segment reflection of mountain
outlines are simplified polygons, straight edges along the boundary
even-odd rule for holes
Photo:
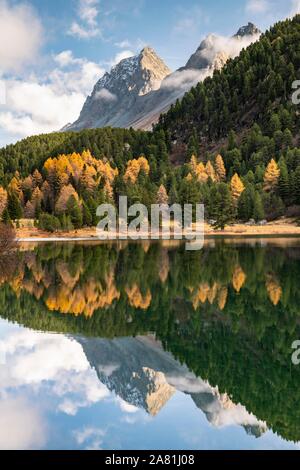
[[[212,387],[189,371],[187,367],[176,361],[172,355],[164,351],[158,342],[150,336],[133,338],[123,338],[112,340],[77,337],[76,339],[82,346],[86,356],[91,365],[96,371],[100,381],[107,386],[109,390],[114,392],[123,400],[131,405],[144,409],[153,416],[157,415],[177,390],[190,395],[197,407],[204,412],[209,422],[216,427],[232,424],[240,425],[244,427],[248,433],[257,437],[266,431],[266,426],[263,422],[259,421],[242,406],[234,404],[226,394],[220,395],[217,389]]]

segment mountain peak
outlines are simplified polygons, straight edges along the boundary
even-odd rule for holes
[[[253,23],[249,22],[248,23],[248,24],[239,28],[238,32],[233,36],[235,37],[237,37],[252,36],[261,34],[261,32]]]

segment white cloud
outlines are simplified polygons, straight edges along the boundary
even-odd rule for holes
[[[60,129],[68,122],[73,121],[79,114],[85,99],[84,95],[75,92],[71,93],[57,94],[51,86],[30,82],[12,81],[7,84],[7,110],[0,113],[0,126],[2,130],[8,133],[23,137],[40,133],[45,133]]]
[[[270,6],[270,4],[268,0],[248,0],[246,6],[246,12],[249,13],[259,14],[260,13],[264,13],[269,10]]]
[[[146,46],[146,42],[141,39],[137,39],[136,41],[131,41],[127,39],[124,40],[119,42],[115,42],[115,46],[121,49],[127,49],[138,51],[142,49]]]
[[[102,89],[96,93],[95,98],[104,102],[113,102],[117,100],[117,96],[112,93],[108,90],[104,88]]]
[[[89,39],[101,36],[101,31],[98,25],[97,18],[99,14],[99,0],[79,0],[78,13],[79,18],[82,22],[75,21],[72,23],[68,33],[69,34],[80,39]]]
[[[88,29],[82,26],[76,22],[73,22],[69,31],[67,32],[71,35],[77,37],[81,39],[89,39],[94,38],[101,35],[101,32],[99,28],[92,28]]]
[[[117,53],[113,60],[110,63],[111,67],[112,66],[116,65],[123,60],[130,57],[132,57],[136,54],[133,51],[129,50],[124,50],[118,53]]]
[[[199,82],[204,80],[208,76],[212,74],[212,71],[208,69],[203,70],[189,69],[187,70],[177,71],[167,77],[162,83],[161,87],[166,89],[183,90],[188,90]]]
[[[55,62],[61,67],[63,68],[72,65],[77,64],[79,59],[75,59],[71,50],[65,50],[55,56],[54,57]]]
[[[64,70],[57,68],[52,71],[49,75],[50,82],[57,92],[58,91],[62,93],[66,91],[84,94],[85,96],[89,94],[97,81],[102,77],[105,72],[105,70],[97,64],[88,60],[74,57],[71,51],[64,51],[54,57],[55,62]]]
[[[104,70],[98,64],[73,56],[72,52],[67,50],[62,52],[54,57],[54,63],[58,65],[48,75],[46,83],[41,82],[35,77],[30,80],[11,80],[6,82],[6,106],[0,110],[0,127],[4,132],[21,137],[58,130],[70,122],[74,122],[78,117],[86,98],[99,78],[104,74]]]
[[[299,13],[300,13],[300,0],[293,0],[292,3],[290,16],[293,16]]]
[[[95,26],[97,23],[96,19],[99,13],[98,7],[99,3],[98,0],[80,0],[79,7],[79,15],[82,20],[87,22],[90,26]]]
[[[35,61],[42,41],[42,27],[39,19],[33,10],[28,4],[10,5],[4,0],[0,0],[0,74],[12,71],[20,70],[24,65]]]
[[[199,31],[203,25],[203,24],[207,23],[208,19],[207,15],[204,13],[203,9],[198,6],[193,6],[195,7],[189,9],[185,9],[181,7],[177,9],[176,17],[179,18],[176,22],[173,28],[173,34],[177,36],[179,35],[188,36],[193,36],[199,34]]]
[[[46,433],[44,421],[38,409],[27,402],[22,398],[8,398],[0,401],[0,450],[22,450],[41,449],[46,440]]]

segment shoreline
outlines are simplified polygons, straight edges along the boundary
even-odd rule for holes
[[[231,226],[227,226],[224,230],[215,230],[209,225],[205,223],[204,232],[205,239],[220,238],[272,238],[276,237],[289,238],[300,238],[300,227],[294,222],[284,220],[274,221],[263,226],[256,225],[252,226],[244,224],[236,224]],[[30,242],[101,242],[124,241],[124,239],[117,238],[122,234],[117,232],[115,240],[103,240],[97,236],[96,228],[89,228],[68,232],[50,233],[34,228],[21,228],[16,230],[16,239],[17,243]],[[138,241],[165,241],[161,236],[159,239],[152,239],[150,235],[145,234],[145,237]],[[171,237],[170,241],[178,241]],[[131,241],[129,236],[127,240]]]

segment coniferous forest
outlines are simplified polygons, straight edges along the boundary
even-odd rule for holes
[[[118,202],[119,195],[128,195],[129,204],[142,201],[147,207],[154,203],[205,203],[207,220],[212,220],[217,229],[235,221],[272,220],[282,216],[300,217],[300,164],[299,105],[292,102],[293,84],[299,78],[300,60],[300,14],[291,19],[278,23],[262,36],[260,40],[241,52],[240,57],[229,61],[222,71],[218,71],[190,91],[165,114],[151,132],[109,128],[57,133],[32,137],[0,150],[0,214],[4,222],[21,219],[35,219],[41,228],[52,231],[97,225],[96,208],[101,202]]]

